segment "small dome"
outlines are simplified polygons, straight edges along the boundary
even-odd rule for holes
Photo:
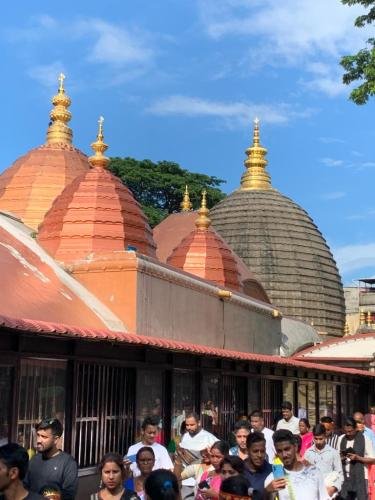
[[[167,260],[168,264],[224,287],[236,290],[241,290],[240,279],[240,275],[235,258],[232,251],[224,241],[210,226],[210,221],[207,216],[208,212],[206,205],[205,193],[203,191],[202,206],[198,212],[199,216],[196,222],[196,228],[190,232],[173,251]]]
[[[127,250],[129,246],[143,254],[155,257],[155,246],[147,220],[139,204],[134,198],[130,190],[115,176],[105,168],[110,161],[102,154],[108,147],[103,141],[102,122],[101,120],[97,141],[91,144],[96,154],[89,159],[92,168],[74,180],[61,194],[54,202],[39,228],[37,240],[56,260],[66,263],[88,258],[92,253],[98,253]]]
[[[63,75],[60,75],[60,85],[57,93],[52,100],[54,107],[50,114],[51,123],[48,129],[46,144],[31,150],[26,154],[18,159],[6,170],[0,176],[0,210],[5,210],[14,214],[22,219],[23,223],[36,230],[51,206],[53,201],[62,191],[68,185],[79,175],[89,170],[90,167],[86,156],[71,144],[72,132],[66,123],[72,118],[68,108],[71,102],[63,87]]]
[[[241,188],[217,204],[211,211],[212,224],[215,228],[260,280],[273,304],[282,310],[284,315],[314,324],[317,331],[331,335],[342,335],[344,326],[345,312],[343,289],[338,269],[326,241],[306,211],[271,186],[269,174],[264,170],[267,163],[264,157],[267,150],[259,145],[259,130],[256,122],[253,146],[247,150],[248,158],[245,162],[247,169],[241,180]]]

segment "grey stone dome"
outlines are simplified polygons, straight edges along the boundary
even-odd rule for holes
[[[232,248],[243,260],[263,285],[272,303],[283,311],[283,315],[313,323],[318,332],[337,336],[343,334],[345,319],[345,311],[343,287],[337,267],[326,241],[306,211],[290,199],[271,187],[267,189],[241,189],[234,192],[211,209],[210,216],[213,226]]]

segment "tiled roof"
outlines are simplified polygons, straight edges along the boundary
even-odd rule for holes
[[[290,358],[283,358],[280,356],[276,356],[252,353],[248,353],[211,347],[148,336],[138,335],[130,333],[116,332],[104,329],[85,328],[75,327],[69,325],[24,319],[17,319],[2,315],[0,315],[0,328],[6,328],[23,332],[28,332],[48,336],[67,337],[95,341],[101,341],[116,342],[162,349],[167,349],[176,352],[244,361],[262,362],[283,367],[297,368],[322,371],[331,373],[375,377],[375,373],[349,368],[345,368],[301,361]]]
[[[339,338],[334,338],[318,344],[307,348],[294,354],[292,358],[299,359],[306,359],[319,358],[319,352],[328,347],[337,345],[341,345],[354,342],[360,342],[366,340],[375,339],[375,332],[371,333],[360,333],[353,335],[349,335]],[[370,352],[368,357],[372,357],[372,352]]]

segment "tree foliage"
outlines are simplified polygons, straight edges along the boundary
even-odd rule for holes
[[[216,177],[188,171],[176,163],[167,161],[162,161],[155,163],[150,160],[137,160],[129,157],[123,158],[116,157],[111,159],[109,169],[129,187],[140,204],[149,220],[150,225],[154,227],[169,214],[180,210],[180,205],[186,185],[188,186],[191,201],[195,209],[200,206],[201,193],[204,188],[207,192],[207,203],[209,208],[225,197],[225,193],[219,188],[225,181]]]
[[[350,94],[350,99],[357,104],[361,105],[366,103],[370,96],[375,95],[375,38],[369,38],[367,41],[367,46],[354,55],[349,55],[342,57],[341,64],[346,72],[343,76],[343,82],[346,84],[359,81],[360,85],[352,90]],[[369,10],[364,14],[357,17],[355,21],[355,26],[360,28],[375,22],[375,0],[341,0],[343,4],[351,6],[357,4],[361,5]]]

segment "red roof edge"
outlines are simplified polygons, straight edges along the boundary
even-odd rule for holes
[[[338,344],[369,338],[375,338],[375,332],[369,333],[361,333],[340,337],[330,339],[323,342],[317,343],[316,345],[308,347],[304,349],[293,354],[292,357],[295,359],[299,359],[304,358],[305,354],[320,350],[323,346],[324,347],[331,345]]]
[[[198,344],[193,344],[185,342],[135,334],[127,332],[117,332],[104,329],[85,328],[63,324],[36,320],[12,318],[4,315],[0,315],[0,327],[43,335],[51,336],[76,338],[86,340],[115,342],[146,346],[162,349],[167,349],[176,352],[187,353],[199,355],[212,356],[234,360],[262,362],[284,367],[310,369],[331,373],[357,375],[368,377],[375,377],[375,374],[364,370],[328,365],[321,363],[314,363],[273,355],[269,355],[253,353],[247,353],[225,349],[210,347]]]

